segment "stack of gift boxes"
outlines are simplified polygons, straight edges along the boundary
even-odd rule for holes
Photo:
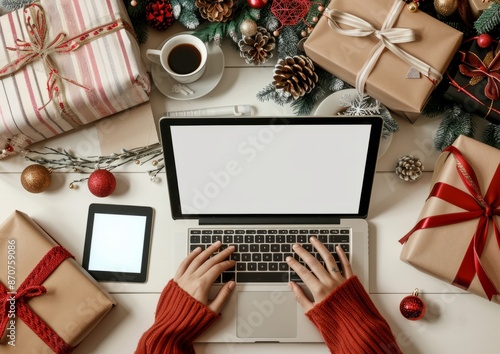
[[[317,65],[381,102],[394,112],[414,121],[420,114],[438,83],[443,80],[451,82],[447,94],[451,97],[492,120],[498,120],[499,104],[498,97],[484,96],[485,89],[498,95],[500,63],[498,45],[495,41],[486,48],[479,48],[476,40],[463,41],[463,33],[420,11],[408,11],[404,0],[332,0],[304,45],[306,53]],[[400,241],[404,244],[400,259],[438,278],[495,302],[500,302],[498,291],[500,287],[500,234],[498,230],[500,211],[500,150],[462,136],[442,156],[436,167],[429,197],[414,229]],[[460,71],[447,72],[460,59]],[[471,76],[477,76],[473,86],[470,82]],[[494,88],[487,86],[489,79]],[[470,0],[474,3],[481,0]]]
[[[17,11],[0,16],[0,158],[15,154],[28,145],[74,129],[89,123],[139,105],[149,100],[150,80],[122,0],[39,0]],[[25,353],[40,352],[70,353],[86,337],[114,306],[115,302],[83,268],[75,261],[70,253],[53,239],[27,215],[16,210],[0,227],[0,353]]]

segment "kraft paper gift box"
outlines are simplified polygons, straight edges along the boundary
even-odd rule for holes
[[[476,19],[481,15],[483,11],[489,7],[492,2],[491,2],[487,0],[468,0],[469,6],[474,19]]]
[[[360,92],[365,92],[385,105],[391,110],[398,112],[421,113],[433,90],[440,80],[460,45],[462,38],[462,33],[420,11],[412,13],[408,10],[404,1],[398,0],[332,0],[328,6],[304,45],[306,54],[318,65],[337,77],[355,87]],[[411,114],[409,120],[418,116]]]
[[[79,264],[40,227],[26,214],[16,210],[0,227],[0,333],[4,334],[0,344],[0,353],[69,353],[78,345],[115,305],[114,301]],[[17,315],[13,323],[13,309]]]
[[[500,304],[500,298],[498,291],[500,287],[500,241],[498,231],[500,223],[500,150],[465,136],[461,136],[439,156],[433,174],[432,189],[414,228],[399,241],[404,243],[400,258],[405,262],[424,272],[470,292]]]
[[[0,128],[0,158],[13,154],[32,143],[46,139],[124,110],[149,100],[150,80],[140,54],[140,50],[122,0],[42,0],[0,17],[0,114],[2,118]]]
[[[489,120],[493,122],[500,123],[500,95],[498,91],[499,83],[494,83],[495,80],[500,80],[493,75],[500,77],[500,46],[496,41],[490,46],[486,48],[479,47],[476,40],[472,40],[471,43],[464,43],[464,48],[458,51],[456,68],[449,78],[450,85],[446,92],[446,96],[462,104],[465,109]],[[487,90],[487,84],[491,85],[492,89],[496,85],[497,89]]]

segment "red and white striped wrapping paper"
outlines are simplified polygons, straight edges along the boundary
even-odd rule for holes
[[[37,3],[42,10],[47,27],[45,42],[50,43],[62,33],[66,34],[66,40],[74,38],[77,43],[81,35],[95,29],[95,33],[90,33],[88,41],[81,41],[81,46],[69,52],[53,52],[48,55],[50,63],[57,72],[61,89],[50,90],[51,71],[44,60],[43,53],[27,65],[0,80],[0,152],[0,158],[14,153],[31,144],[57,135],[101,118],[106,117],[149,100],[150,80],[145,66],[141,59],[139,46],[131,29],[127,13],[122,0],[42,0]],[[7,49],[19,47],[19,41],[30,42],[26,20],[26,11],[22,9],[0,17],[0,71],[23,55],[23,51]],[[122,19],[126,27],[118,30],[107,30]],[[61,113],[60,100],[61,96],[68,114]]]

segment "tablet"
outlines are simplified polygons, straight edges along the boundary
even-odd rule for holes
[[[100,204],[90,204],[89,209],[82,265],[97,281],[142,282],[146,282],[150,246],[153,212],[151,207],[124,205]]]

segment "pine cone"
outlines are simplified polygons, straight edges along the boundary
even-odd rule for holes
[[[257,65],[265,63],[268,59],[272,58],[273,54],[272,52],[276,45],[275,41],[275,37],[268,32],[264,27],[257,27],[257,33],[253,36],[244,36],[238,43],[240,50],[240,56],[245,59],[247,64],[253,64]]]
[[[406,181],[412,182],[416,180],[421,177],[424,167],[421,161],[416,157],[412,155],[408,155],[400,158],[396,164],[396,168],[395,172],[400,178]]]
[[[311,59],[304,55],[296,55],[298,56],[288,57],[279,60],[275,67],[274,72],[273,80],[272,84],[278,89],[282,89],[292,95],[294,99],[296,99],[312,91],[318,81],[318,77],[314,70],[314,65]]]
[[[200,12],[200,15],[211,22],[225,22],[229,21],[234,17],[238,3],[238,0],[196,0],[195,3]]]

